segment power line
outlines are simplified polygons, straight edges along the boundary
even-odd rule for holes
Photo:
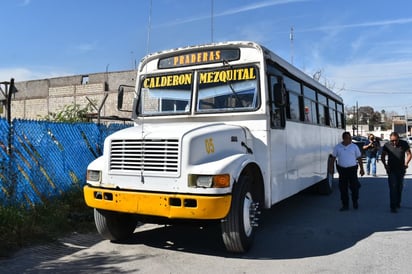
[[[358,74],[356,75],[350,75],[344,76],[346,75],[341,75],[333,77],[329,77],[332,79],[343,79],[341,78],[350,79],[354,79],[375,78],[378,80],[382,80],[382,75],[376,74]],[[388,78],[394,77],[398,78],[404,76],[411,76],[412,74],[412,73],[408,72],[404,72],[406,73],[393,73],[385,74],[385,78],[387,79]]]
[[[375,90],[366,90],[352,89],[344,88],[341,90],[352,92],[362,93],[369,94],[384,95],[389,94],[387,95],[398,94],[410,95],[412,93],[409,91],[393,91],[383,90],[379,91]]]

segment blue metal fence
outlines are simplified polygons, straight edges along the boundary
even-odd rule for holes
[[[5,119],[0,119],[0,199],[2,203],[17,203],[32,204],[41,203],[43,199],[60,194],[74,186],[84,186],[87,165],[102,153],[104,139],[115,131],[131,126],[131,124],[112,124],[108,126],[91,123],[60,123],[44,121],[21,120],[15,119],[10,127]],[[11,147],[9,154],[7,150],[10,139]]]

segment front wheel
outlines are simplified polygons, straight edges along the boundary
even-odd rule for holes
[[[115,212],[98,209],[94,209],[94,215],[95,223],[97,230],[102,237],[109,240],[115,241],[119,241],[124,240],[130,237],[133,233],[137,225],[138,219],[136,215]]]
[[[223,241],[228,251],[238,253],[246,252],[250,247],[253,241],[255,229],[257,225],[259,210],[259,203],[255,202],[256,197],[253,196],[252,185],[251,179],[246,176],[241,176],[234,188],[231,207],[230,211],[227,217],[223,220],[221,225]]]

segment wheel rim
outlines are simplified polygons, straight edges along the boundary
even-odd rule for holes
[[[252,233],[253,227],[251,217],[252,219],[251,212],[252,208],[253,210],[253,201],[252,196],[250,192],[248,192],[245,196],[243,207],[243,221],[245,234],[249,237]]]

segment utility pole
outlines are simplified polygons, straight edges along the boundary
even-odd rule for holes
[[[405,136],[407,139],[409,131],[408,122],[408,116],[407,107],[405,107],[405,135],[407,136]]]
[[[4,97],[5,99],[3,103],[5,106],[7,110],[6,116],[9,127],[11,128],[11,96],[17,92],[17,90],[15,87],[14,82],[14,78],[11,78],[10,82],[4,81],[5,82],[0,82],[0,91]],[[10,155],[11,149],[11,133],[9,133],[8,136],[8,142],[7,151],[8,155]],[[1,85],[4,85],[4,91],[1,87]]]
[[[0,82],[0,91],[3,95],[5,99],[3,103],[5,106],[7,110],[7,112],[6,117],[9,124],[10,124],[11,120],[11,95],[17,91],[14,85],[14,78],[11,78],[10,82],[6,81],[2,82]],[[1,87],[1,85],[4,85],[4,91]]]
[[[355,136],[356,122],[355,124],[356,113],[355,106],[353,106],[352,122],[352,136]]]
[[[358,101],[356,101],[356,122],[357,136],[359,136],[359,114]]]
[[[0,91],[5,99],[1,102],[6,106],[7,112],[7,120],[9,127],[7,139],[7,143],[6,152],[9,157],[7,170],[5,172],[3,171],[8,179],[8,183],[7,190],[9,194],[9,198],[12,198],[14,195],[17,183],[16,178],[13,173],[12,164],[12,135],[11,112],[11,95],[16,93],[17,91],[14,84],[14,78],[11,78],[10,82],[4,81],[5,82],[0,82]],[[1,88],[2,84],[4,86],[4,90]]]

